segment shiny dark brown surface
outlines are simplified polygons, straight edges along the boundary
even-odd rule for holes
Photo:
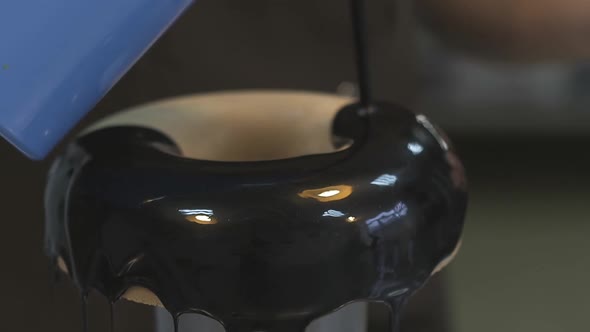
[[[187,159],[168,153],[175,144],[161,133],[139,127],[113,127],[90,133],[75,141],[52,167],[46,194],[46,214],[47,254],[54,259],[61,254],[83,294],[94,288],[114,302],[131,286],[142,286],[156,293],[166,308],[176,316],[186,312],[202,312],[222,321],[229,331],[300,331],[311,320],[354,300],[384,301],[396,308],[428,279],[434,268],[453,252],[460,238],[466,205],[465,177],[460,163],[446,141],[426,119],[392,105],[380,104],[369,114],[361,115],[356,104],[341,110],[334,123],[334,134],[354,139],[351,148],[335,153],[272,161],[230,163]]]

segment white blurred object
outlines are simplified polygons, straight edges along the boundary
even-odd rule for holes
[[[344,81],[340,83],[336,89],[336,93],[341,96],[346,97],[353,98],[357,98],[358,96],[358,87],[356,83],[351,82],[347,81]]]
[[[321,318],[311,323],[305,332],[366,332],[367,320],[367,309],[368,305],[365,303],[354,303],[343,308],[338,311]],[[193,331],[204,332],[225,332],[220,323],[210,318],[201,315],[193,314],[187,314],[182,316],[179,322],[179,332],[189,332]],[[170,314],[164,308],[156,308],[156,332],[174,332],[173,322]]]

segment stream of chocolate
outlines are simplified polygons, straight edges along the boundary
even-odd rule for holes
[[[428,280],[432,273],[457,247],[461,234],[467,199],[465,178],[461,165],[448,142],[425,117],[390,104],[376,104],[368,115],[356,104],[340,110],[333,124],[333,134],[355,140],[349,148],[337,152],[286,159],[254,162],[224,162],[190,159],[168,152],[177,145],[163,133],[145,128],[128,126],[104,128],[79,137],[54,164],[50,171],[46,194],[46,252],[53,262],[63,258],[70,276],[80,290],[84,305],[88,291],[95,290],[115,303],[130,287],[139,286],[153,291],[177,322],[183,313],[205,314],[221,322],[228,332],[285,331],[301,332],[313,320],[354,301],[377,301],[389,304],[393,313],[392,326],[405,300]]]

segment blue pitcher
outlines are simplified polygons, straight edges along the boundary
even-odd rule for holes
[[[108,91],[192,2],[192,0],[3,0],[0,10],[0,134],[32,159],[42,159],[68,132]]]

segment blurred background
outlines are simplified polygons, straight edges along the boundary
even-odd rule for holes
[[[587,331],[590,308],[590,249],[588,220],[590,189],[590,158],[586,157],[590,140],[590,57],[590,42],[584,42],[590,34],[590,3],[583,0],[478,0],[373,0],[369,9],[374,90],[379,99],[395,102],[428,115],[448,132],[465,164],[470,182],[471,197],[462,251],[448,271],[438,277],[413,300],[403,320],[403,332]],[[218,90],[264,88],[310,90],[354,95],[354,72],[348,8],[341,0],[249,0],[200,0],[180,19],[77,128],[127,107],[172,96]],[[52,158],[34,164],[5,142],[0,143],[3,170],[0,175],[5,230],[0,235],[0,258],[6,263],[0,281],[3,331],[81,331],[79,298],[67,282],[50,288],[48,262],[43,255],[43,193],[45,177]],[[122,302],[116,307],[117,331],[153,331],[153,313],[150,308]],[[91,297],[91,331],[107,331],[109,322],[107,303],[99,297]],[[384,319],[381,308],[372,308],[370,330],[377,332]]]

